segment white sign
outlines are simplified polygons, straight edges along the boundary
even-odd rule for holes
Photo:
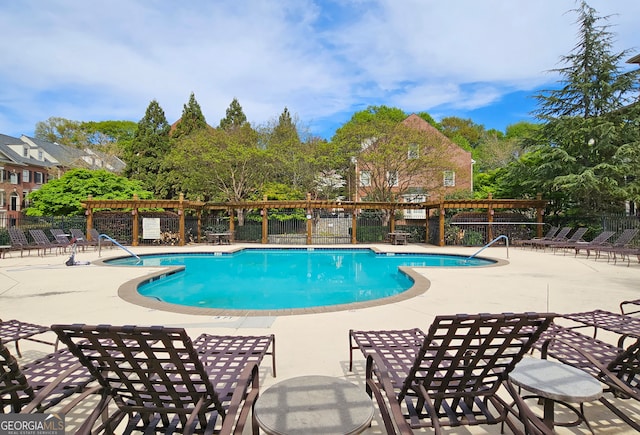
[[[143,218],[142,226],[143,228],[143,239],[160,239],[161,235],[160,226],[160,218]]]

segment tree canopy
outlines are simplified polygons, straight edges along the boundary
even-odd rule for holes
[[[172,137],[176,139],[190,134],[195,131],[208,128],[206,121],[199,104],[196,100],[194,93],[191,92],[188,103],[184,105],[181,118],[176,123],[175,129],[171,134]]]
[[[64,174],[61,178],[50,181],[42,186],[39,190],[31,192],[28,197],[30,204],[25,213],[30,216],[63,216],[82,215],[84,210],[81,204],[90,194],[95,199],[131,199],[135,193],[141,199],[152,199],[152,193],[143,189],[140,182],[116,175],[105,170],[73,169]]]
[[[155,192],[161,197],[166,197],[167,191],[165,174],[163,168],[163,161],[170,148],[170,140],[169,136],[170,126],[166,119],[164,111],[156,100],[152,100],[148,106],[144,116],[138,123],[134,137],[125,149],[123,158],[127,165],[124,174],[132,179],[140,181],[145,189]]]
[[[623,72],[620,65],[629,54],[625,51],[615,54],[612,50],[613,35],[606,23],[608,17],[601,17],[583,1],[575,11],[578,15],[579,41],[573,51],[561,59],[564,66],[555,70],[561,77],[558,88],[541,92],[537,97],[539,106],[535,113],[542,123],[537,139],[538,145],[533,151],[536,155],[523,160],[522,164],[529,163],[529,168],[522,172],[530,186],[528,196],[540,191],[545,198],[552,199],[554,213],[590,215],[594,213],[624,211],[624,201],[631,198],[627,185],[632,153],[626,152],[637,147],[640,139],[640,126],[630,115],[635,109],[624,110],[626,106],[637,98],[639,71]]]

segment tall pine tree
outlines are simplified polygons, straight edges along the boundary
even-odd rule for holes
[[[236,98],[234,98],[227,109],[225,118],[221,119],[219,127],[224,130],[229,130],[237,128],[242,126],[247,122],[247,118],[243,111],[242,107]]]
[[[572,52],[561,59],[565,66],[555,70],[561,77],[558,88],[543,92],[537,96],[539,107],[535,113],[542,122],[540,156],[529,161],[542,162],[533,169],[531,183],[548,199],[553,200],[559,213],[586,216],[595,213],[623,210],[624,202],[628,197],[625,178],[628,174],[624,168],[627,163],[621,156],[619,150],[629,142],[638,140],[638,125],[633,132],[629,130],[628,111],[621,110],[637,97],[638,71],[622,72],[620,65],[629,56],[627,51],[613,54],[612,45],[614,37],[606,23],[609,17],[601,17],[583,0],[575,11],[578,16],[579,40]]]
[[[208,128],[205,118],[197,101],[196,101],[194,93],[192,91],[188,103],[184,105],[182,115],[179,121],[177,122],[176,127],[171,136],[175,139],[188,135],[195,131]]]
[[[152,100],[148,106],[144,116],[138,123],[134,138],[126,147],[124,151],[124,159],[126,166],[124,174],[130,178],[142,181],[144,188],[157,193],[157,180],[162,177],[161,171],[162,163],[170,148],[170,141],[169,136],[170,126],[167,121],[163,110],[156,100]]]

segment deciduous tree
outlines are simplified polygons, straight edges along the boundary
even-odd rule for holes
[[[28,197],[30,204],[25,213],[30,216],[63,216],[80,215],[84,213],[84,209],[81,204],[90,194],[95,199],[132,199],[134,194],[141,199],[152,199],[153,193],[143,189],[141,182],[125,178],[103,170],[74,169],[67,172],[61,178],[50,181],[42,186],[39,190],[31,192]]]

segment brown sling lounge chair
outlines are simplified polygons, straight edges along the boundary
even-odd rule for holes
[[[604,392],[622,400],[634,400],[640,403],[640,337],[627,337],[629,344],[623,348],[624,339],[619,342],[619,346],[615,346],[588,335],[583,334],[575,329],[565,327],[552,323],[548,330],[544,332],[534,346],[541,351],[543,358],[552,357],[564,363],[578,368],[590,374],[600,381],[605,387]],[[620,407],[611,402],[607,395],[603,395],[600,400],[604,405],[634,429],[640,432],[640,422],[635,415],[626,415],[624,407]]]
[[[0,339],[0,413],[34,412],[42,412],[72,396],[81,393],[75,400],[70,400],[60,412],[65,413],[74,407],[85,396],[95,391],[86,387],[94,380],[87,370],[80,364],[75,356],[66,350],[56,351],[21,367],[5,345]]]
[[[45,255],[48,249],[50,253],[53,253],[53,249],[55,248],[57,253],[58,249],[59,251],[60,244],[51,242],[44,232],[43,230],[37,229],[30,229],[29,232],[36,245],[42,249]]]
[[[587,227],[580,227],[565,241],[550,241],[544,244],[544,248],[551,247],[554,253],[558,249],[564,249],[574,247],[578,243],[584,243],[583,237],[587,233],[588,229]]]
[[[587,256],[589,256],[591,251],[595,251],[595,260],[599,259],[602,253],[607,252],[610,259],[611,254],[617,250],[621,250],[627,248],[631,241],[635,238],[639,231],[638,229],[625,229],[617,238],[614,242],[610,243],[604,243],[600,245],[591,248],[587,248]]]
[[[556,235],[549,240],[545,239],[538,239],[530,240],[527,245],[537,249],[545,247],[548,243],[560,243],[568,241],[568,234],[572,231],[572,227],[563,227]]]
[[[258,362],[262,359],[246,348],[245,353],[232,351],[233,356],[217,347],[221,342],[220,337],[202,335],[195,346],[183,328],[125,326],[54,325],[50,327],[96,378],[102,387],[102,399],[80,429],[79,433],[88,433],[91,428],[98,433],[111,433],[117,426],[119,435],[136,432],[153,433],[241,433],[258,394],[259,384]],[[112,400],[119,408],[105,419],[100,418]],[[252,432],[257,435],[258,429],[252,416]],[[237,337],[237,343],[241,343],[241,337]]]
[[[552,226],[544,236],[535,238],[520,240],[514,240],[513,243],[514,246],[526,246],[531,244],[531,242],[538,240],[552,240],[560,229],[558,226]]]
[[[576,257],[580,252],[581,250],[585,250],[587,252],[587,256],[589,256],[591,250],[608,242],[609,239],[615,235],[615,231],[606,230],[597,235],[594,239],[588,242],[577,242],[573,247]]]
[[[20,229],[16,227],[8,228],[8,233],[10,238],[11,246],[11,250],[19,250],[22,258],[25,250],[30,254],[30,250],[36,250],[39,256],[39,254],[41,247],[36,244],[30,243],[27,238],[24,232]]]
[[[25,340],[54,345],[57,350],[57,343],[53,342],[47,341],[39,337],[40,335],[51,331],[49,327],[41,325],[21,321],[13,319],[4,321],[0,320],[0,341],[6,344],[12,342],[15,344],[16,351],[19,357],[22,356],[20,351],[19,344],[20,340]]]
[[[366,358],[366,391],[376,399],[388,434],[411,434],[413,429],[430,427],[440,434],[442,427],[451,426],[507,423],[513,432],[520,433],[519,426],[510,418],[510,414],[516,415],[528,433],[551,433],[550,429],[541,422],[523,402],[508,379],[508,375],[552,320],[553,314],[526,313],[522,314],[492,314],[437,316],[426,334],[418,329],[398,331],[350,331],[350,351],[358,347]],[[498,393],[503,385],[518,407],[511,406]]]

